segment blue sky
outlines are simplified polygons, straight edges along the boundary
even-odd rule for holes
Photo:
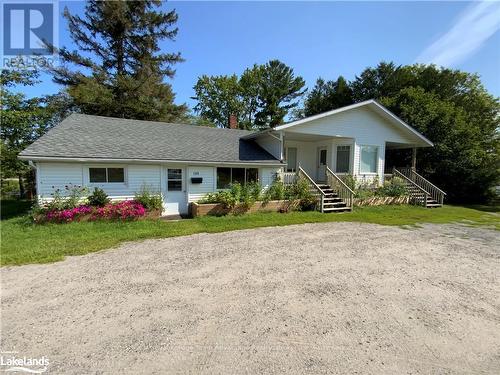
[[[176,102],[192,105],[193,86],[200,75],[241,73],[246,67],[277,58],[294,68],[295,73],[305,78],[308,87],[312,87],[319,76],[329,80],[341,75],[351,80],[366,67],[375,65],[382,60],[403,64],[418,62],[434,62],[438,64],[480,74],[485,87],[494,95],[500,95],[500,3],[421,1],[415,2],[170,2],[163,5],[165,9],[175,8],[179,15],[179,32],[176,42],[166,42],[161,46],[167,51],[180,51],[187,62],[177,65],[177,75],[170,82],[177,95]],[[57,92],[60,88],[51,81],[49,76],[43,76],[43,83],[23,90],[30,96]],[[63,2],[59,3],[61,13],[66,5],[72,13],[82,13],[85,4],[79,1]],[[71,46],[66,23],[61,17],[59,22],[60,36],[60,45]]]

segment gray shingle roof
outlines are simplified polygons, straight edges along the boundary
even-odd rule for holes
[[[115,118],[78,114],[72,114],[23,151],[19,156],[36,158],[43,157],[76,158],[164,160],[241,163],[252,163],[275,164],[280,162],[253,141],[240,138],[251,133],[250,131],[232,129],[220,129],[197,126]]]

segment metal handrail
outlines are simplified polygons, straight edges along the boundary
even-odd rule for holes
[[[417,188],[424,195],[423,206],[427,208],[427,196],[430,195],[427,191],[413,181],[405,175],[395,168],[393,170],[393,174],[397,174],[399,176],[398,177],[402,178],[412,185],[412,186]],[[412,195],[416,200],[420,198],[415,194],[412,194],[410,190],[409,192],[411,196]]]

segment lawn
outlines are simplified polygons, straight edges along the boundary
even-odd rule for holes
[[[500,215],[487,207],[477,207],[471,208],[448,205],[438,209],[428,209],[412,206],[386,206],[357,208],[351,213],[338,213],[322,214],[318,212],[266,213],[219,217],[203,217],[178,221],[148,220],[129,222],[86,222],[66,224],[33,225],[24,213],[28,206],[25,202],[17,205],[18,217],[13,202],[2,202],[1,243],[1,252],[0,261],[2,265],[17,265],[31,263],[42,263],[58,261],[69,255],[80,255],[112,247],[122,242],[140,240],[150,238],[161,238],[186,235],[205,232],[210,233],[269,226],[281,226],[294,224],[328,222],[361,222],[400,226],[412,226],[424,223],[443,223],[460,222],[470,225],[490,226],[500,231]]]

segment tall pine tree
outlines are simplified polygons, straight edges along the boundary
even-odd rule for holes
[[[84,16],[72,15],[66,7],[64,15],[68,22],[71,37],[78,49],[74,52],[62,47],[58,52],[64,65],[52,69],[54,81],[67,87],[68,93],[82,112],[99,115],[149,120],[174,121],[184,116],[187,110],[185,105],[178,106],[173,103],[175,97],[170,84],[164,82],[164,77],[173,78],[175,71],[172,66],[183,61],[179,53],[164,53],[160,51],[159,43],[164,40],[174,40],[178,30],[175,26],[178,17],[175,11],[165,12],[160,9],[161,1],[102,1],[90,0],[86,6]]]

